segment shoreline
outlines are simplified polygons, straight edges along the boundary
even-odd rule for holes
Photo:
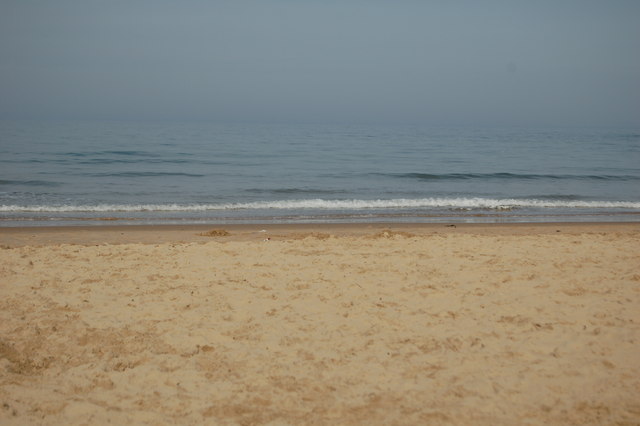
[[[12,227],[0,228],[0,245],[14,247],[29,245],[68,244],[108,244],[182,242],[186,243],[212,241],[260,241],[265,238],[284,239],[300,234],[317,232],[337,236],[360,236],[385,230],[399,231],[421,236],[438,233],[451,234],[468,233],[472,234],[499,235],[551,234],[558,233],[621,232],[640,231],[640,222],[567,222],[493,223],[460,223],[454,222],[440,223],[375,222],[377,223],[351,223],[275,224],[271,223],[251,224],[208,225],[198,224],[176,225],[150,225],[144,224],[126,225],[112,224],[100,225]],[[226,231],[229,235],[219,235],[207,236],[202,234],[212,230]]]
[[[463,208],[458,211],[438,212],[364,212],[338,213],[326,211],[272,214],[217,216],[202,216],[198,213],[173,216],[167,212],[146,213],[133,216],[128,216],[119,212],[104,216],[67,216],[58,214],[42,216],[38,215],[21,217],[10,214],[0,218],[0,228],[25,227],[76,227],[89,226],[93,227],[112,226],[201,226],[265,225],[270,224],[278,225],[371,224],[398,223],[417,224],[439,224],[454,223],[477,224],[560,223],[616,223],[620,222],[640,223],[640,212],[638,204],[635,209],[620,211],[590,209],[567,212],[559,210],[534,212],[525,210],[511,209],[488,211],[482,209],[471,211]]]

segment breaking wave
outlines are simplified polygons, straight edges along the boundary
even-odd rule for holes
[[[557,199],[552,200],[538,199],[502,199],[480,198],[422,198],[420,199],[334,200],[317,199],[264,201],[237,203],[203,204],[108,204],[86,205],[0,205],[0,212],[10,213],[27,212],[57,213],[72,212],[160,212],[164,211],[187,212],[233,210],[389,210],[416,209],[481,209],[506,210],[522,208],[589,209],[640,209],[640,202],[624,201],[589,201]]]

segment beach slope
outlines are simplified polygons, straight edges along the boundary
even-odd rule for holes
[[[230,227],[215,230],[205,227],[184,227],[0,230],[0,424],[171,424],[175,423],[272,424],[639,424],[640,413],[640,224],[546,224],[542,225],[446,226],[393,225]]]

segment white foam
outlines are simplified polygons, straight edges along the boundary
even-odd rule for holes
[[[151,204],[129,205],[109,204],[87,205],[37,205],[33,206],[19,205],[0,205],[0,212],[28,212],[55,213],[78,212],[185,212],[235,210],[264,210],[268,209],[279,210],[334,210],[399,209],[440,208],[465,209],[487,209],[504,210],[522,208],[576,208],[599,209],[607,208],[640,209],[640,202],[622,201],[595,201],[524,199],[502,199],[480,198],[423,198],[419,199],[337,200],[312,199],[306,200],[283,200],[240,203],[200,204]]]

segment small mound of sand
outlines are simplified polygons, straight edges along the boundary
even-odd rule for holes
[[[316,232],[305,234],[303,238],[311,238],[316,239],[325,240],[331,237],[331,235],[326,233]]]
[[[294,240],[295,240],[308,239],[306,238],[324,240],[331,238],[331,234],[324,233],[318,232],[311,232],[307,233],[292,233],[286,237],[289,239]]]
[[[392,238],[401,237],[408,238],[415,237],[415,234],[410,233],[401,231],[395,231],[388,229],[386,229],[372,235],[371,238]]]
[[[230,236],[230,232],[227,231],[223,229],[214,229],[209,231],[198,234],[201,236],[211,237],[215,237]]]

